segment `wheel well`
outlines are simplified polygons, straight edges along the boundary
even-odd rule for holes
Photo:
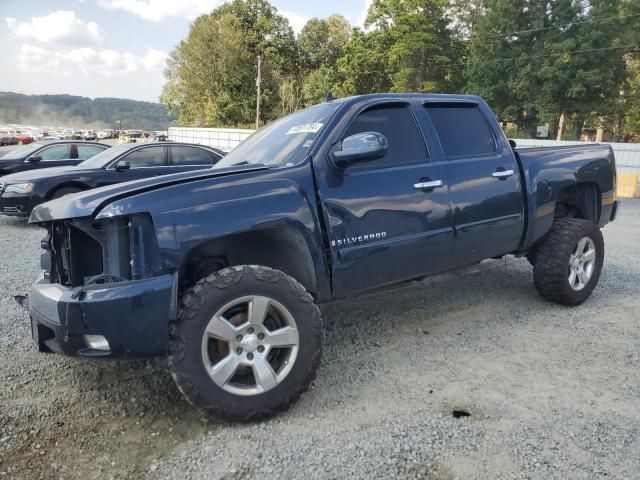
[[[225,267],[237,265],[258,265],[270,267],[281,271],[297,280],[314,296],[317,291],[316,277],[313,260],[305,239],[300,232],[292,228],[273,228],[230,235],[204,242],[191,250],[182,263],[179,274],[179,286],[180,290],[187,288],[203,277]]]
[[[72,188],[80,190],[85,190],[88,188],[86,185],[78,183],[72,182],[68,183],[56,186],[55,188],[48,193],[47,198],[50,199],[59,191],[66,188]]]
[[[601,198],[598,186],[594,183],[579,183],[566,188],[560,191],[557,198],[555,216],[557,217],[574,217],[593,221],[594,223],[598,223],[600,217],[601,205]]]

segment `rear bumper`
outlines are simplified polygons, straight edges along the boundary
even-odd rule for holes
[[[40,351],[48,351],[83,357],[137,358],[166,355],[168,341],[168,325],[173,305],[174,280],[172,276],[168,275],[142,280],[99,285],[75,289],[48,283],[43,274],[32,287],[29,300],[29,309],[34,340]],[[99,338],[105,338],[109,345],[102,348],[93,348],[87,338]]]

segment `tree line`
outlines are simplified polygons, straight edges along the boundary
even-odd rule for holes
[[[257,59],[261,57],[261,119],[263,123],[324,100],[329,91],[336,97],[379,92],[475,93],[485,98],[513,135],[535,136],[537,126],[547,123],[554,138],[579,138],[585,128],[606,128],[616,140],[640,135],[640,4],[637,0],[373,0],[363,28],[354,27],[340,14],[310,19],[297,36],[287,21],[267,0],[233,0],[194,20],[187,38],[172,51],[167,62],[166,79],[161,98],[183,126],[224,127],[252,127],[255,118]]]
[[[68,95],[27,95],[9,92],[0,92],[0,121],[10,124],[37,125],[46,125],[64,127],[107,128],[166,130],[174,118],[168,115],[167,109],[163,104],[115,98],[97,98],[93,99],[85,97]]]

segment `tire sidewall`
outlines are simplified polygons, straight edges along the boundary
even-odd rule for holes
[[[309,371],[314,370],[314,354],[322,345],[323,335],[317,310],[310,295],[297,283],[280,272],[269,269],[269,274],[264,279],[252,272],[242,272],[225,270],[221,273],[234,277],[226,279],[226,285],[222,288],[209,281],[203,283],[196,299],[201,303],[195,308],[195,314],[186,319],[187,310],[194,313],[194,307],[182,308],[175,326],[169,351],[171,372],[179,376],[179,385],[187,381],[191,388],[189,392],[183,390],[186,396],[197,406],[206,410],[209,401],[214,410],[223,409],[227,417],[242,419],[247,413],[258,409],[268,411],[277,410],[289,396],[307,382]],[[293,366],[285,378],[271,390],[256,395],[244,396],[231,393],[218,386],[210,377],[202,360],[201,347],[206,328],[213,315],[222,307],[238,298],[250,295],[259,295],[272,298],[287,308],[295,320],[299,335],[299,345],[297,355]],[[207,278],[219,277],[220,272]],[[228,355],[236,355],[233,351]]]
[[[556,272],[543,269],[541,262],[536,262],[536,267],[534,271],[536,282],[539,285],[549,281],[550,277],[554,275],[563,275],[561,286],[562,291],[553,293],[554,299],[568,305],[578,305],[582,303],[590,296],[597,285],[603,267],[604,257],[604,241],[599,227],[591,221],[572,219],[572,228],[563,230],[571,232],[570,248],[561,248],[557,245],[548,245],[541,254],[555,256],[564,270]],[[583,237],[589,237],[593,242],[596,253],[594,269],[590,279],[586,286],[581,290],[577,291],[572,288],[569,282],[568,273],[570,262],[570,258],[578,243]]]
[[[588,222],[583,230],[584,235],[578,235],[575,240],[574,249],[582,238],[586,237],[590,238],[593,242],[596,253],[594,268],[591,276],[588,282],[583,289],[577,291],[572,288],[567,277],[566,283],[569,294],[574,296],[579,303],[583,302],[590,296],[597,285],[603,267],[604,257],[604,241],[600,230],[595,224]],[[571,251],[567,260],[567,266],[569,266],[569,260],[574,251]]]

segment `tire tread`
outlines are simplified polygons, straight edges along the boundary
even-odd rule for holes
[[[589,296],[597,283],[602,266],[602,261],[604,254],[604,245],[601,232],[597,225],[587,220],[572,218],[557,218],[544,240],[536,250],[535,254],[534,275],[534,280],[537,291],[544,299],[556,303],[573,306],[584,302]],[[590,236],[596,244],[598,256],[591,282],[581,291],[575,292],[569,285],[567,277],[568,259],[575,247],[577,241],[584,236]]]
[[[170,371],[175,382],[179,389],[192,404],[208,416],[243,422],[256,421],[276,415],[289,409],[309,388],[315,377],[321,360],[324,331],[321,313],[313,298],[299,282],[280,271],[268,267],[255,265],[240,265],[226,268],[202,278],[184,293],[181,298],[177,318],[171,321],[169,327],[169,349],[168,362]],[[191,321],[197,317],[205,302],[205,294],[229,288],[241,282],[248,276],[253,276],[257,280],[271,283],[286,282],[292,294],[300,301],[310,305],[313,313],[312,325],[314,330],[312,334],[322,336],[317,349],[311,353],[310,369],[303,384],[290,391],[280,404],[274,408],[258,408],[247,414],[240,414],[228,410],[221,406],[208,403],[199,392],[196,383],[183,371],[177,366],[177,360],[183,356],[189,346],[187,339],[180,335],[181,330],[179,327],[181,323]]]

